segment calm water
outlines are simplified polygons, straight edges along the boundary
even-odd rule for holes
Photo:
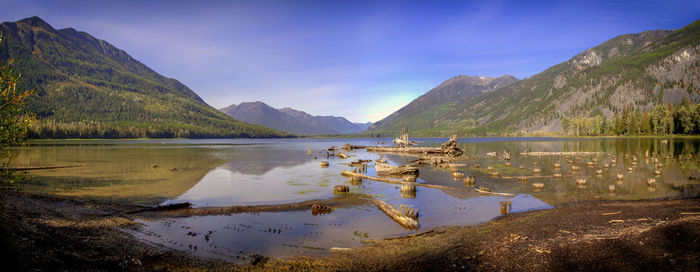
[[[496,192],[513,193],[513,197],[480,195],[453,178],[450,169],[422,167],[417,182],[456,188],[451,190],[418,187],[415,196],[402,196],[398,186],[369,180],[354,184],[339,174],[344,170],[353,170],[347,163],[359,159],[377,159],[380,155],[360,150],[347,152],[349,159],[327,158],[319,151],[348,143],[359,145],[375,145],[378,140],[390,143],[390,139],[300,139],[268,140],[186,140],[68,141],[34,142],[31,147],[14,149],[14,166],[86,165],[73,168],[32,171],[33,180],[15,186],[32,192],[109,201],[149,204],[191,202],[197,207],[294,203],[299,201],[340,197],[332,192],[333,185],[348,184],[352,192],[371,195],[393,205],[408,204],[420,209],[420,230],[405,230],[371,204],[336,207],[332,213],[315,216],[309,211],[269,212],[178,218],[139,222],[143,224],[133,235],[146,241],[199,255],[245,262],[254,254],[279,257],[327,254],[330,247],[346,247],[360,245],[361,241],[400,236],[443,226],[477,224],[502,215],[500,201],[512,201],[507,213],[547,208],[572,202],[614,199],[645,199],[699,196],[697,181],[687,179],[690,174],[698,175],[700,139],[672,139],[666,144],[657,139],[561,139],[539,138],[479,138],[460,140],[468,158],[457,170],[476,177],[476,187],[485,186]],[[578,156],[520,156],[521,152],[600,152],[596,155]],[[389,162],[395,165],[404,164],[418,157],[388,155]],[[421,146],[438,146],[447,139],[418,139]],[[511,153],[511,167],[505,161],[486,152]],[[500,174],[499,178],[489,175],[487,166],[493,166]],[[533,190],[532,182],[544,183],[544,189]],[[614,156],[618,163],[605,170],[602,165],[610,164]],[[372,176],[377,175],[371,163],[366,172]],[[655,178],[656,186],[646,186],[648,178]],[[658,156],[662,168],[655,168],[654,155]],[[532,170],[536,163],[543,173],[535,175]],[[320,160],[329,161],[330,167],[320,168]],[[586,178],[586,185],[576,185],[576,179]],[[526,182],[518,181],[517,176],[530,176]],[[562,173],[562,179],[553,178],[553,173]],[[580,166],[580,171],[572,171],[571,165]],[[555,169],[553,163],[561,163],[561,169]],[[615,192],[609,192],[609,185],[615,185]],[[616,174],[624,174],[622,181],[616,178]],[[654,169],[660,169],[661,175],[654,175]],[[586,166],[595,159],[593,167]],[[604,170],[601,176],[595,170]]]

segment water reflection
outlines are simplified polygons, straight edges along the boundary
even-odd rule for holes
[[[359,150],[343,152],[350,158],[326,157],[320,152],[331,146],[340,146],[348,142],[355,145],[374,145],[377,139],[297,139],[275,140],[232,140],[209,145],[205,142],[180,140],[175,143],[148,143],[111,141],[109,145],[47,145],[16,149],[15,166],[37,166],[85,163],[88,167],[36,171],[34,181],[19,186],[28,191],[73,196],[85,196],[142,202],[165,198],[170,202],[189,201],[197,207],[286,203],[334,197],[333,185],[349,185],[351,194],[364,194],[381,199],[394,206],[410,205],[420,210],[420,231],[441,226],[473,224],[490,220],[501,215],[582,201],[692,197],[700,195],[698,183],[688,177],[698,173],[700,139],[672,139],[664,145],[659,139],[498,139],[468,138],[459,140],[469,159],[445,168],[421,167],[416,183],[444,186],[439,188],[413,187],[367,180],[351,180],[340,175],[341,171],[356,169],[348,163],[359,159],[376,160],[380,155]],[[340,208],[314,215],[313,211],[276,212],[181,218],[144,222],[142,229],[134,234],[146,240],[199,255],[245,261],[253,254],[272,256],[324,255],[331,246],[347,247],[360,244],[362,240],[400,236],[413,232],[402,228],[371,204]],[[387,153],[385,157],[393,165],[405,164],[418,158]],[[510,197],[479,194],[473,188],[487,188],[494,192],[511,193]],[[443,139],[418,139],[423,146],[439,146]],[[579,154],[573,153],[526,156],[522,152],[586,152]],[[376,172],[371,162],[363,172],[374,177]],[[328,162],[329,167],[320,167],[321,160]],[[473,183],[463,181],[467,177],[474,177]],[[464,174],[455,179],[454,171]]]
[[[230,171],[247,175],[263,175],[279,167],[288,168],[304,164],[314,159],[314,156],[318,157],[318,153],[311,156],[305,152],[302,152],[298,149],[292,149],[277,145],[254,145],[250,146],[241,146],[231,152],[225,158],[229,161],[222,167]]]

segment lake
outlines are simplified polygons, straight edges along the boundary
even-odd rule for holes
[[[415,194],[402,194],[398,185],[369,180],[354,182],[340,175],[342,171],[355,169],[347,163],[360,159],[377,160],[381,155],[360,149],[345,152],[350,158],[326,157],[324,149],[349,143],[355,145],[375,145],[392,139],[261,139],[209,140],[75,140],[33,141],[29,147],[13,148],[12,166],[26,167],[81,165],[77,167],[31,171],[31,179],[12,185],[27,192],[102,201],[150,205],[189,202],[195,207],[212,207],[295,203],[303,201],[349,198],[359,195],[380,199],[394,206],[411,205],[419,210],[419,230],[409,230],[401,227],[369,201],[351,202],[334,206],[330,213],[313,214],[311,210],[297,210],[182,217],[153,220],[139,220],[138,230],[127,230],[143,241],[202,256],[244,262],[256,255],[283,257],[327,255],[330,247],[349,247],[362,245],[363,241],[403,236],[444,226],[470,225],[489,221],[503,214],[549,208],[574,202],[692,197],[699,195],[697,180],[688,177],[699,174],[700,138],[676,138],[663,142],[657,138],[462,138],[459,144],[469,158],[450,168],[420,167],[417,183],[449,187],[440,189],[418,187]],[[391,165],[407,164],[418,157],[393,154],[384,154]],[[476,177],[475,185],[470,185],[454,179],[452,170]],[[438,146],[448,139],[415,139],[420,146]],[[494,192],[514,194],[508,197],[477,193],[473,188],[488,187]],[[520,154],[532,152],[591,152],[586,155]],[[333,194],[334,185],[349,185],[350,193]],[[364,173],[374,177],[376,173],[371,162]],[[504,151],[510,154],[510,162],[502,158]],[[543,183],[543,189],[533,188],[533,183]],[[320,167],[320,161],[329,161],[329,167]],[[650,177],[656,181],[653,186],[646,185]],[[533,168],[540,168],[542,173],[533,173]],[[502,210],[501,202],[510,201]],[[576,181],[585,178],[585,184]],[[581,169],[572,171],[574,165]]]

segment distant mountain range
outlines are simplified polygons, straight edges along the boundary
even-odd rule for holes
[[[0,25],[3,40],[0,44],[0,61],[15,59],[13,66],[22,74],[23,81],[19,88],[34,89],[37,95],[28,101],[27,110],[37,114],[39,122],[32,127],[32,137],[49,138],[97,138],[182,137],[190,138],[207,137],[285,137],[288,133],[256,125],[246,124],[220,112],[207,104],[193,91],[175,79],[164,77],[104,40],[97,39],[87,33],[68,28],[57,30],[38,17],[31,17],[15,22],[5,22]]]
[[[36,16],[18,21],[0,24],[3,40],[0,44],[0,61],[15,60],[13,65],[22,75],[21,89],[34,89],[37,95],[28,101],[26,109],[37,114],[39,121],[32,127],[31,136],[37,138],[98,138],[181,137],[188,138],[211,137],[288,137],[291,133],[303,135],[317,134],[332,135],[355,133],[367,136],[396,136],[403,127],[408,127],[412,136],[447,136],[453,134],[464,136],[539,134],[556,134],[562,132],[562,122],[566,120],[597,117],[609,120],[627,109],[634,111],[647,111],[660,104],[688,101],[697,104],[700,100],[700,20],[678,30],[657,30],[618,36],[522,81],[508,75],[500,77],[460,76],[449,79],[382,120],[374,124],[355,124],[341,117],[315,116],[289,108],[275,109],[261,102],[244,103],[217,110],[208,105],[193,91],[175,79],[164,77],[107,42],[71,28],[57,30]]]
[[[276,109],[262,102],[246,102],[236,105],[231,105],[219,110],[237,119],[252,124],[257,124],[276,129],[300,135],[337,135],[361,132],[367,129],[372,123],[353,123],[342,117],[328,116],[313,116],[305,112],[289,108]]]
[[[696,21],[685,27],[677,30],[658,30],[618,36],[600,45],[582,52],[565,62],[556,65],[527,79],[516,81],[512,79],[506,80],[492,90],[474,94],[475,86],[470,84],[458,85],[452,90],[443,90],[453,81],[460,81],[458,77],[447,81],[388,117],[378,122],[363,134],[375,136],[396,136],[402,127],[408,127],[414,136],[445,136],[455,133],[461,136],[510,135],[521,134],[555,134],[562,131],[562,119],[567,118],[587,118],[599,116],[609,120],[628,107],[633,111],[648,111],[658,104],[675,103],[686,100],[697,104],[700,100],[700,21]],[[438,93],[449,93],[452,98],[436,99],[430,97],[441,97]],[[464,90],[460,94],[454,90]]]

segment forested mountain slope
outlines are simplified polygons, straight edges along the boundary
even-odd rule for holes
[[[200,97],[186,86],[174,79],[164,77],[133,58],[123,51],[102,40],[97,39],[86,33],[69,28],[57,30],[36,16],[15,22],[4,22],[0,26],[4,39],[0,46],[0,61],[15,59],[13,66],[22,74],[23,81],[21,87],[35,90],[36,96],[31,98],[26,108],[37,115],[39,121],[32,128],[33,137],[46,138],[125,138],[148,137],[273,137],[289,136],[287,133],[257,125],[250,125],[234,119],[204,103]]]
[[[472,76],[460,75],[449,79],[439,85],[392,114],[370,126],[369,131],[374,132],[393,133],[397,133],[404,127],[428,127],[433,118],[429,115],[421,114],[447,103],[454,104],[464,103],[480,95],[509,85],[518,81],[518,79],[509,75],[505,75],[501,77],[494,77]]]
[[[412,117],[411,122],[404,123],[414,135],[431,136],[445,136],[455,133],[462,136],[531,134],[557,134],[570,133],[561,126],[568,121],[582,119],[599,120],[600,126],[612,126],[612,120],[626,111],[638,114],[655,109],[657,105],[676,104],[686,100],[693,105],[700,102],[700,20],[678,30],[659,30],[618,36],[600,45],[585,51],[568,60],[531,77],[491,92],[485,93],[465,102],[451,101]]]

